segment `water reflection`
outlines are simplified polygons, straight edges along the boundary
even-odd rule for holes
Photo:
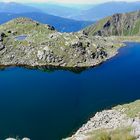
[[[72,72],[76,74],[79,74],[86,70],[90,69],[85,67],[81,68],[77,67],[75,68],[67,67],[69,68],[62,67],[48,66],[34,66],[36,67],[29,66],[23,65],[25,66],[0,66],[0,70],[4,70],[10,68],[16,67],[20,67],[25,68],[31,70],[37,70],[48,73],[52,73],[59,70],[64,71],[68,71]]]

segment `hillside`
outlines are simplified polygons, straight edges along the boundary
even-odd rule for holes
[[[59,17],[39,12],[30,12],[32,13],[28,12],[30,13],[21,13],[17,14],[11,13],[0,13],[0,24],[2,24],[9,21],[10,20],[15,19],[13,18],[25,17],[30,18],[44,24],[49,24],[53,26],[60,32],[75,32],[80,30],[86,27],[87,26],[92,24],[94,22],[82,21],[77,21],[69,19]]]
[[[90,26],[83,30],[84,33],[90,35],[108,36],[136,36],[140,35],[140,11],[138,11],[134,12],[121,14],[116,14],[112,16],[105,18],[99,21],[94,25]]]
[[[40,23],[27,18],[18,18],[0,26],[0,61],[0,65],[7,65],[5,66],[13,65],[17,65],[40,66],[45,66],[52,65],[50,66],[73,67],[88,67],[97,65],[108,59],[116,54],[119,47],[123,44],[117,41],[112,38],[92,37],[93,38],[88,37],[81,33],[61,33],[56,31],[54,27],[49,25]]]

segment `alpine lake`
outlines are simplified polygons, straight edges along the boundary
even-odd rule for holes
[[[20,137],[18,138],[28,137],[32,140],[61,140],[66,137],[70,136],[91,117],[98,111],[105,109],[110,108],[116,105],[130,102],[135,100],[140,99],[140,43],[125,43],[128,45],[119,50],[119,54],[100,65],[94,68],[83,70],[78,69],[72,70],[73,69],[67,70],[62,69],[44,68],[32,69],[20,67],[8,67],[6,68],[2,67],[0,73],[0,140],[2,140],[8,137]],[[21,37],[17,39],[24,39],[24,37]]]

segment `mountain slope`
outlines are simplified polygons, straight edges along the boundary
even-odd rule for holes
[[[55,27],[58,31],[63,32],[73,32],[78,31],[86,27],[87,26],[92,24],[94,22],[81,21],[77,21],[63,18],[55,16],[42,13],[34,12],[32,13],[23,13],[17,14],[5,13],[1,13],[0,16],[0,24],[2,24],[6,22],[15,18],[21,17],[25,17],[30,18],[37,21],[45,24],[49,24]]]
[[[101,20],[94,25],[90,26],[83,30],[84,34],[92,35],[107,36],[132,36],[136,35],[134,36],[140,35],[140,11],[138,11],[134,12],[121,14],[116,14],[112,16],[105,18]]]
[[[34,12],[41,12],[41,10],[33,7],[31,6],[27,6],[19,3],[11,2],[0,2],[0,13],[19,13]]]

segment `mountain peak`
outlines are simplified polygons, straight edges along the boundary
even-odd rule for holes
[[[36,24],[40,24],[38,22],[33,20],[29,18],[24,17],[21,17],[14,19],[9,22],[12,22],[16,24],[30,24],[28,23]]]

